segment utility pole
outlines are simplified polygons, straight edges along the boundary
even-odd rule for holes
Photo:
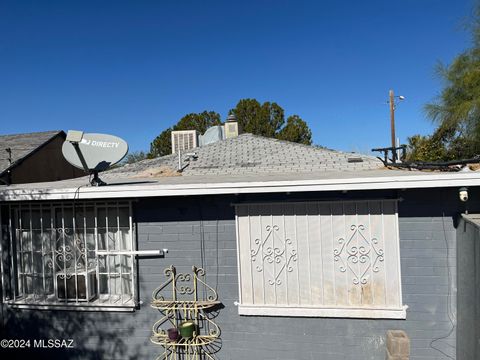
[[[389,94],[390,115],[391,125],[391,138],[393,162],[396,162],[397,155],[396,152],[396,146],[395,125],[395,102],[394,91],[390,89]]]
[[[395,113],[396,105],[395,101],[396,97],[399,101],[405,100],[405,96],[399,95],[401,96],[395,96],[393,90],[389,90],[389,99],[387,102],[390,107],[391,134],[391,147],[380,148],[376,149],[372,149],[372,151],[379,151],[384,153],[384,159],[383,161],[386,165],[389,161],[388,155],[391,150],[392,155],[391,159],[392,163],[396,163],[396,161],[405,157],[406,147],[407,146],[398,144],[398,147],[397,147],[395,131]],[[400,156],[396,151],[402,148],[402,153]]]

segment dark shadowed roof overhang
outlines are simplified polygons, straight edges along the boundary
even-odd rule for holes
[[[65,133],[59,129],[54,131],[36,132],[19,134],[5,135],[0,135],[0,177],[9,170],[19,165],[24,160],[39,150],[46,145],[56,137],[61,136],[65,137]],[[10,155],[7,149],[11,150]]]

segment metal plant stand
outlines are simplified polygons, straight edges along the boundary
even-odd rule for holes
[[[178,273],[173,265],[164,270],[167,280],[153,292],[151,306],[159,311],[164,316],[153,325],[153,334],[151,339],[153,343],[164,347],[164,352],[158,356],[156,360],[197,360],[206,359],[215,360],[213,353],[219,350],[219,342],[220,328],[212,321],[213,316],[205,310],[211,309],[220,303],[216,291],[205,282],[205,273],[204,269],[193,266],[191,273]],[[195,323],[192,337],[179,337],[175,339],[170,337],[167,330],[172,328],[179,329],[180,323],[187,321]]]

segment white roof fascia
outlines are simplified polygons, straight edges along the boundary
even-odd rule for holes
[[[167,196],[208,195],[251,193],[270,193],[293,192],[372,190],[395,189],[432,188],[469,186],[480,186],[480,173],[450,173],[446,174],[409,175],[382,177],[370,177],[342,179],[327,179],[284,181],[238,182],[185,184],[161,184],[157,183],[148,185],[111,185],[107,186],[57,189],[6,189],[0,192],[0,201],[62,200],[77,199],[133,198]]]

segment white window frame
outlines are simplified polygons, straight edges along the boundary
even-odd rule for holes
[[[0,261],[2,274],[1,279],[3,301],[12,307],[23,308],[48,309],[131,311],[137,306],[137,266],[135,256],[142,252],[136,251],[135,230],[132,216],[132,201],[115,201],[87,201],[40,203],[21,203],[4,205],[8,212],[8,247],[3,243],[5,239],[0,239]],[[76,228],[73,212],[74,207],[77,211],[83,211],[83,226],[77,226],[84,231],[83,244],[85,248],[81,250],[74,248],[73,253],[76,258],[75,250],[84,255],[85,271],[77,268],[77,261],[73,261],[74,272],[64,272],[74,278],[75,290],[75,300],[67,294],[72,289],[67,286],[67,276],[64,277],[63,298],[60,297],[60,288],[57,283],[58,276],[62,277],[61,270],[52,262],[53,293],[46,293],[45,280],[45,260],[47,253],[42,239],[41,246],[42,272],[35,272],[32,227],[32,209],[40,212],[41,236],[50,236],[48,255],[53,254],[57,251],[56,247],[57,235],[54,235],[56,230],[66,231],[64,225],[65,218],[64,209],[72,210],[72,231],[75,240]],[[13,212],[20,212],[27,208],[30,214],[29,236],[32,255],[31,273],[26,273],[33,279],[37,276],[43,277],[43,294],[39,294],[37,298],[36,290],[28,294],[22,293],[23,287],[19,285],[22,281],[19,270],[19,260],[17,246],[22,246],[22,240],[17,241],[17,231]],[[115,241],[120,248],[114,249],[109,249],[109,209],[116,209],[117,213],[114,217],[118,223],[113,227],[117,232]],[[94,226],[93,230],[94,248],[87,248],[87,220],[86,209],[94,209]],[[104,233],[105,249],[99,249],[100,235],[99,236],[98,209],[103,209],[105,213],[105,222]],[[122,264],[118,267],[120,272],[115,269],[111,271],[110,264],[113,260],[115,265],[118,258],[120,262],[125,261],[130,271],[122,274]],[[62,230],[54,225],[55,209],[61,209],[62,219]],[[120,276],[120,294],[115,288],[115,293],[110,289],[111,283],[110,278]],[[126,225],[120,226],[120,209],[128,211],[128,232]],[[82,275],[85,282],[85,294],[84,298],[79,298],[79,279]],[[42,211],[49,211],[51,222],[50,226],[44,227]],[[107,293],[100,293],[100,276],[106,277]],[[89,296],[89,278],[95,276],[93,296]],[[100,271],[100,259],[104,260],[104,271]],[[65,248],[65,238],[63,238],[63,256],[67,255]],[[4,236],[5,223],[0,231]],[[20,223],[20,232],[24,228]],[[94,254],[94,258],[89,258],[90,254]],[[0,220],[2,215],[0,206]],[[128,282],[123,282],[126,277]]]
[[[238,286],[239,296],[238,309],[239,315],[280,316],[323,317],[360,318],[383,319],[406,319],[406,310],[409,306],[403,305],[401,278],[398,214],[398,205],[396,199],[372,199],[366,200],[316,201],[289,202],[249,203],[242,203],[234,204],[236,207],[236,236],[237,242]],[[274,206],[302,204],[328,204],[374,202],[382,202],[382,220],[383,218],[383,205],[385,201],[393,202],[395,207],[394,233],[395,243],[391,245],[396,252],[395,263],[390,265],[397,271],[398,277],[398,288],[394,288],[398,295],[398,301],[399,305],[391,306],[351,306],[337,305],[333,306],[315,305],[304,306],[297,304],[264,304],[248,303],[244,301],[242,294],[242,282],[244,278],[242,274],[242,264],[246,267],[250,266],[250,273],[253,273],[252,264],[246,265],[251,259],[246,260],[241,258],[245,255],[245,248],[242,248],[240,242],[242,237],[240,233],[239,218],[239,207],[264,205],[267,206]],[[251,245],[252,239],[250,232],[250,210],[247,210],[248,216],[248,230]],[[247,258],[251,256],[251,246],[247,246],[249,252]],[[253,290],[253,277],[247,281],[252,281],[252,292]],[[295,216],[295,229],[296,225],[296,213]],[[259,239],[263,243],[263,237]],[[251,294],[249,298],[255,297]],[[245,240],[245,234],[242,240]]]

